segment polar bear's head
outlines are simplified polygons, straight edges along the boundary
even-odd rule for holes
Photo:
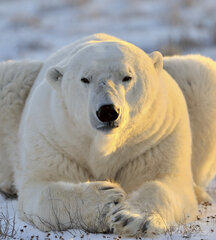
[[[140,114],[147,108],[150,103],[149,101],[154,97],[157,91],[160,72],[162,68],[162,57],[160,53],[154,51],[150,56],[137,47],[129,43],[122,41],[92,41],[87,43],[72,56],[65,67],[53,67],[48,70],[47,78],[52,87],[56,90],[63,99],[67,110],[70,116],[86,131],[100,132],[104,134],[115,133],[119,131],[123,132],[127,129],[133,129]]]

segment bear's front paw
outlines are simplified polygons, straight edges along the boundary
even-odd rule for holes
[[[118,206],[124,202],[126,195],[124,191],[118,184],[106,181],[99,181],[95,182],[89,182],[87,188],[83,193],[85,197],[83,195],[84,202],[83,200],[84,207],[82,207],[82,217],[86,222],[88,226],[92,225],[97,226],[97,232],[105,232],[109,231],[109,227],[107,224],[107,219],[108,219],[107,215],[117,206]]]
[[[103,181],[99,181],[97,182],[91,182],[90,181],[88,190],[92,191],[93,194],[95,198],[94,203],[98,203],[100,206],[101,204],[103,205],[112,207],[124,201],[125,199],[126,194],[124,191],[118,184],[110,182]],[[90,193],[89,196],[91,195]]]
[[[129,210],[123,206],[117,208],[109,215],[109,219],[110,229],[116,234],[128,237],[139,237],[143,236],[148,237],[152,237],[159,234],[164,233],[166,230],[166,226],[163,220],[160,216],[161,215],[154,214],[150,215],[147,217],[140,214],[134,213]]]
[[[118,208],[109,216],[110,229],[116,234],[121,235],[128,237],[139,237],[143,235],[143,234],[146,230],[148,226],[148,222],[143,219],[141,215],[134,213],[131,212],[123,207]]]

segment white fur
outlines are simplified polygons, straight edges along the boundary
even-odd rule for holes
[[[16,159],[18,158],[17,153],[17,130],[19,126],[21,116],[24,106],[26,99],[33,84],[41,68],[42,63],[38,62],[20,61],[6,61],[0,63],[0,121],[1,125],[0,130],[0,189],[4,192],[10,194],[10,192],[15,190],[13,186],[13,176],[16,171],[17,166],[18,167]]]
[[[192,132],[193,143],[192,154],[192,167],[194,180],[196,184],[202,187],[206,187],[215,175],[216,171],[216,98],[216,62],[209,58],[198,55],[188,55],[186,56],[180,56],[166,57],[164,60],[164,67],[176,81],[183,92],[187,103],[188,110],[190,117],[190,121]]]
[[[19,214],[22,219],[31,223],[42,230],[63,229],[88,226],[90,230],[100,232],[113,228],[115,233],[131,236],[145,235],[149,236],[162,232],[167,228],[177,223],[193,220],[197,212],[197,202],[193,186],[191,163],[191,150],[195,148],[191,143],[191,132],[189,118],[186,103],[181,90],[173,79],[163,68],[163,59],[160,53],[154,52],[149,56],[134,45],[104,34],[97,34],[76,42],[58,51],[45,62],[36,80],[26,103],[19,129],[19,157],[14,160],[18,166],[15,170],[15,181],[19,197]],[[215,73],[212,69],[214,62],[209,60],[212,64],[207,68],[196,67],[189,61],[185,60],[190,57],[183,57],[178,64],[173,64],[175,58],[165,59],[165,67],[178,83],[186,96],[191,90],[184,90],[180,83],[188,73],[187,69],[191,69],[190,80],[200,82],[205,81],[212,86],[207,93],[209,98],[213,101],[215,83],[212,79]],[[101,105],[112,103],[120,109],[120,116],[118,120],[118,128],[106,132],[99,130],[103,124],[97,119],[96,112]],[[191,120],[193,137],[199,129],[200,125],[193,124],[193,117],[198,115],[200,110],[204,114],[206,100],[204,96],[200,98],[203,105],[193,111],[188,104]],[[195,178],[196,186],[196,194],[208,197],[201,187],[205,185]],[[203,176],[202,168],[195,165],[193,172]],[[204,57],[199,61],[194,58],[198,65],[205,65],[207,61]],[[215,112],[215,107],[212,101],[207,112]],[[133,78],[128,82],[122,82],[123,77],[128,75]],[[89,85],[80,81],[82,77],[89,78]],[[192,90],[200,96],[199,84]],[[216,171],[211,165],[211,175],[206,182],[207,183]],[[205,165],[205,159],[201,158],[199,165]],[[211,135],[206,145],[216,137]],[[204,130],[202,139],[209,137]],[[17,128],[11,133],[17,137]],[[206,168],[205,172],[209,171],[209,160]],[[186,97],[187,103],[190,103],[190,96]],[[205,72],[202,79],[199,71]],[[195,96],[191,92],[191,99]],[[188,64],[182,64],[183,60]]]

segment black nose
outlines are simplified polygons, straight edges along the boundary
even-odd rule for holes
[[[96,114],[98,118],[101,122],[110,122],[114,121],[118,118],[119,114],[119,109],[114,106],[115,105],[110,104],[108,105],[104,105],[100,107],[98,111],[96,111]]]

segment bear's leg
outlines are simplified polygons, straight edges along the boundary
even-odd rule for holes
[[[7,198],[12,198],[16,197],[16,191],[14,186],[13,185],[13,168],[10,163],[8,154],[7,153],[6,148],[3,142],[3,139],[0,139],[0,193],[1,193]]]
[[[136,191],[129,196],[128,205],[122,206],[122,208],[116,208],[109,216],[110,228],[114,230],[114,233],[127,236],[134,236],[138,237],[143,236],[152,237],[155,235],[167,232],[171,227],[177,223],[180,224],[184,224],[190,220],[194,220],[197,209],[197,204],[195,198],[190,192],[193,192],[193,188],[182,188],[182,185],[178,179],[165,179],[158,181],[153,181],[146,183]]]
[[[114,183],[103,181],[105,182],[88,182],[76,184],[61,182],[50,182],[30,183],[24,184],[19,196],[19,212],[21,219],[34,225],[42,231],[59,230],[64,230],[74,228],[81,228],[89,232],[108,232],[109,228],[107,222],[107,215],[114,206],[118,206],[124,199],[125,195],[124,191],[120,187],[120,186]]]
[[[26,137],[21,151],[23,169],[20,173],[20,178],[23,178],[18,185],[18,192],[19,216],[25,221],[34,225],[42,231],[57,230],[63,230],[71,228],[83,228],[88,231],[95,232],[103,232],[109,230],[106,217],[111,208],[115,205],[117,205],[123,201],[125,197],[125,193],[119,185],[108,181],[94,182],[88,182],[92,177],[88,170],[84,168],[73,160],[68,158],[48,143],[45,138],[39,136],[34,140],[34,136],[30,141]],[[19,173],[16,178],[19,179]]]
[[[13,175],[12,166],[8,163],[7,158],[4,158],[4,153],[3,155],[1,151],[0,162],[0,193],[4,195],[7,198],[15,198],[16,196],[16,191],[13,185]]]
[[[124,173],[119,174],[119,181],[127,192],[127,182],[124,180],[132,179],[134,190],[132,188],[127,200],[128,204],[119,209],[115,209],[113,214],[109,215],[110,228],[113,228],[115,233],[130,236],[140,236],[142,235],[150,237],[168,230],[174,225],[184,223],[195,219],[197,211],[197,202],[193,187],[193,183],[190,158],[191,154],[191,141],[189,127],[183,122],[179,122],[174,131],[168,137],[164,139],[157,145],[148,150],[147,152],[138,158],[134,159],[132,168],[129,163],[124,169]],[[138,160],[137,169],[135,166]],[[139,185],[135,186],[137,182]]]
[[[194,156],[193,158],[192,165],[194,180],[196,184],[204,189],[205,188],[206,188],[211,181],[215,176],[216,172],[216,144],[210,147],[209,148],[210,144],[205,148],[206,154],[203,154],[203,158],[199,159],[201,161],[197,161]],[[213,139],[212,137],[211,141]],[[199,154],[199,153],[200,152],[196,153]]]

